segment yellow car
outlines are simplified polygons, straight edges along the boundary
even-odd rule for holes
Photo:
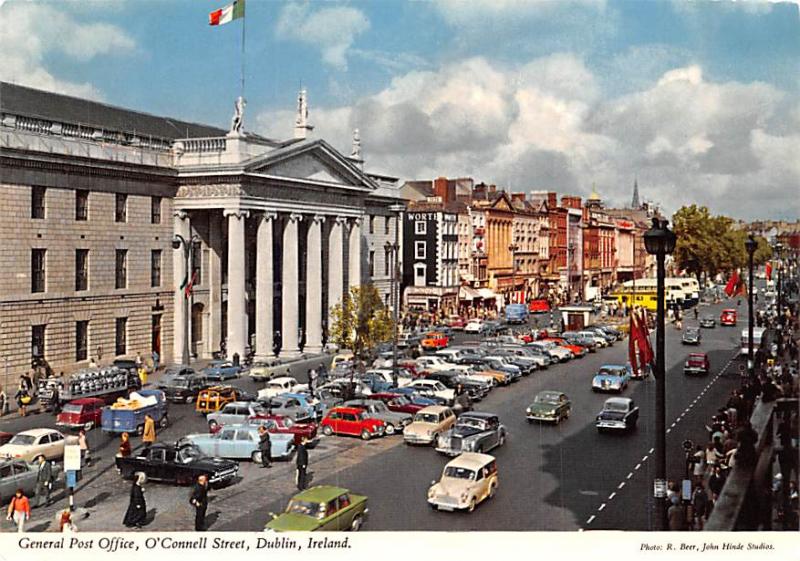
[[[55,460],[63,457],[65,444],[77,444],[77,437],[73,436],[65,437],[60,431],[44,428],[28,430],[18,433],[7,443],[0,447],[0,456],[15,459],[22,459],[31,464],[40,457],[44,457],[48,460]]]
[[[354,356],[352,352],[345,352],[337,354],[333,358],[331,364],[331,371],[335,370],[340,364],[348,362],[353,362]]]
[[[451,511],[459,509],[472,512],[478,504],[487,498],[494,497],[499,484],[496,460],[492,455],[476,453],[463,453],[446,465],[439,482],[433,482],[428,492],[428,504],[435,509]]]
[[[428,406],[418,411],[414,416],[412,423],[406,426],[403,432],[404,440],[405,444],[423,444],[427,445],[434,444],[440,434],[449,429],[456,423],[456,416],[450,408],[445,406]]]

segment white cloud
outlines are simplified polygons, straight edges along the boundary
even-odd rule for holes
[[[330,7],[312,11],[308,3],[292,3],[283,7],[275,28],[277,38],[303,42],[319,48],[324,62],[343,71],[347,68],[347,53],[357,36],[369,29],[370,23],[366,16],[358,9],[345,6]]]
[[[601,0],[459,0],[439,0],[434,4],[446,21],[452,25],[467,26],[486,24],[487,20],[494,22],[503,22],[516,21],[522,18],[537,17],[550,17],[555,12],[565,9],[573,10],[577,8],[595,8],[599,11],[604,11],[606,2]]]
[[[634,92],[602,100],[597,77],[574,55],[557,54],[507,68],[480,57],[453,62],[434,70],[409,72],[393,79],[386,89],[356,101],[352,106],[310,109],[317,134],[348,154],[352,128],[360,128],[367,168],[400,176],[405,179],[468,175],[519,190],[548,189],[587,196],[594,181],[603,199],[613,204],[628,204],[634,177],[638,177],[642,196],[661,203],[669,212],[690,201],[708,205],[715,211],[745,218],[760,216],[797,216],[800,212],[797,194],[800,178],[800,108],[777,89],[764,83],[710,82],[698,65],[672,68]],[[293,120],[291,114],[263,113],[259,119],[265,135],[288,136]]]
[[[47,67],[45,61],[47,54],[60,53],[79,62],[86,62],[100,55],[129,53],[135,49],[136,45],[133,39],[121,29],[116,26],[104,23],[85,23],[50,4],[38,3],[5,3],[0,9],[0,20],[2,27],[0,34],[0,50],[3,54],[3,63],[0,67],[0,78],[33,87],[64,93],[93,98],[101,97],[99,91],[90,83],[76,83],[60,79]]]

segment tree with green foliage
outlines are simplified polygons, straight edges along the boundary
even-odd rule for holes
[[[352,287],[341,303],[334,306],[331,312],[330,320],[329,339],[341,349],[348,349],[352,351],[356,358],[364,360],[368,352],[380,343],[391,340],[394,332],[394,327],[392,315],[388,308],[382,302],[377,288],[373,284]]]

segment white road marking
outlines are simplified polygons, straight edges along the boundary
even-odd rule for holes
[[[590,516],[586,523],[587,524],[591,524],[597,516],[593,515],[591,516]]]
[[[602,511],[606,506],[606,503],[602,503],[598,509],[598,511]]]
[[[676,424],[674,421],[671,426],[670,427],[670,428],[674,428],[676,425]]]
[[[633,472],[631,472],[627,475],[627,479],[631,479],[633,475]]]
[[[652,454],[654,452],[654,448],[652,448],[649,450],[649,454]]]
[[[637,470],[639,470],[641,466],[641,463],[640,463],[636,465],[634,469]]]
[[[624,481],[622,482],[618,485],[618,489],[622,489],[626,484]]]
[[[666,434],[669,434],[670,433],[672,429],[670,428],[666,430]]]
[[[609,501],[613,500],[617,495],[617,492],[615,491],[609,495],[608,498]]]

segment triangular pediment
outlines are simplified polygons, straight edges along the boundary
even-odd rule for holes
[[[492,208],[498,210],[509,211],[513,209],[510,202],[505,194],[500,195],[492,204]]]
[[[327,184],[340,184],[368,189],[374,189],[378,186],[355,165],[324,142],[319,140],[311,143],[300,143],[279,149],[256,158],[247,163],[245,167],[247,172]]]

